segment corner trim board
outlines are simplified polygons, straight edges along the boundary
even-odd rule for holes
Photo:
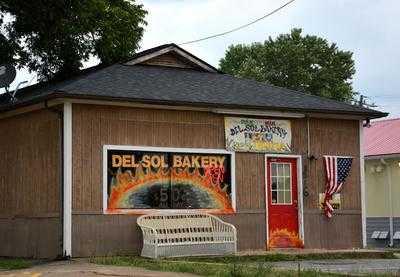
[[[367,244],[366,223],[366,206],[365,179],[364,161],[363,142],[363,120],[359,120],[359,142],[360,150],[359,148],[360,154],[360,175],[361,197],[361,206],[362,228],[362,244],[363,248],[366,248]]]
[[[63,121],[63,177],[63,242],[63,256],[67,258],[71,257],[72,251],[72,104],[69,102],[65,102],[63,106],[63,114],[64,112]]]

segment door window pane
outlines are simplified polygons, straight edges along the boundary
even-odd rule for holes
[[[284,188],[284,178],[280,177],[277,177],[278,181],[278,190],[283,190]]]
[[[290,190],[291,188],[291,182],[290,177],[285,177],[284,180],[285,180],[285,184],[284,189],[286,190]]]
[[[276,163],[271,163],[271,176],[277,176],[277,168]]]
[[[278,171],[277,172],[277,176],[283,176],[284,172],[283,171],[283,164],[279,163],[277,165]]]
[[[277,178],[276,177],[272,177],[271,180],[271,188],[272,190],[276,190],[277,188]]]
[[[278,202],[276,203],[285,203],[284,195],[284,191],[278,191]]]
[[[285,191],[285,203],[290,204],[291,202],[291,191]]]
[[[277,203],[277,191],[272,191],[272,203]]]
[[[284,175],[285,177],[289,177],[290,175],[290,164],[284,164]]]

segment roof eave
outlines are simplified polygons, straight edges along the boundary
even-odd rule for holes
[[[388,154],[388,153],[386,154],[378,154],[370,155],[366,155],[363,157],[367,160],[371,160],[384,159],[396,158],[400,158],[400,153],[392,153]]]
[[[362,119],[373,119],[385,117],[389,113],[379,112],[374,113],[362,112],[338,111],[339,110],[300,109],[280,107],[257,106],[239,105],[234,104],[226,105],[195,102],[186,102],[182,101],[180,102],[164,100],[154,100],[134,98],[115,97],[92,95],[84,95],[77,93],[68,93],[61,91],[55,91],[28,101],[4,106],[0,108],[0,113],[6,112],[12,110],[46,101],[52,100],[58,98],[83,99],[90,100],[119,101],[146,104],[168,105],[181,106],[192,106],[199,107],[240,109],[259,110],[287,111],[292,112],[300,112],[310,116],[320,114],[343,115],[343,116],[347,115],[358,116]]]

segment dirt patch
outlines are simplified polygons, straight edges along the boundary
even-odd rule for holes
[[[0,271],[0,277],[29,277],[46,277],[51,276],[57,277],[61,276],[70,277],[80,276],[91,277],[107,276],[124,277],[164,277],[172,277],[176,276],[181,277],[194,277],[195,275],[190,274],[178,273],[162,272],[146,270],[141,268],[118,266],[111,266],[92,264],[85,260],[72,260],[68,261],[60,261],[34,266],[28,269]]]

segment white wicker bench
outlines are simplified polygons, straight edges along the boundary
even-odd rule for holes
[[[215,216],[203,213],[162,213],[140,216],[137,221],[143,233],[143,248],[140,256],[152,258],[165,257],[191,256],[208,255],[220,255],[236,253],[237,248],[236,229],[233,225],[225,222]]]

